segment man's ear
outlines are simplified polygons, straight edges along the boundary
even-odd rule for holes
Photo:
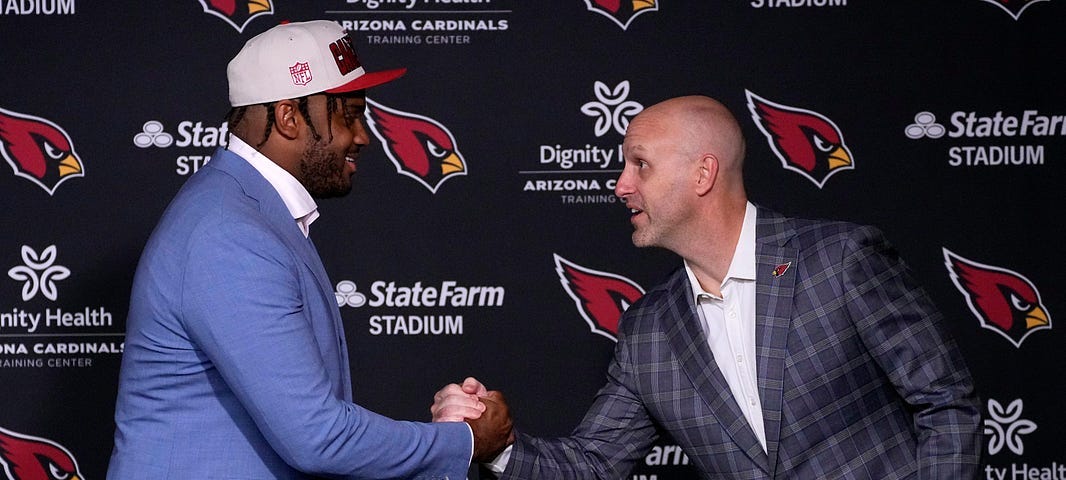
[[[290,99],[277,101],[274,106],[274,124],[273,128],[277,133],[290,140],[298,137],[303,119],[299,112],[298,102]]]
[[[719,161],[715,155],[707,153],[702,155],[697,161],[697,172],[698,174],[696,184],[697,194],[701,196],[705,195],[711,191],[717,180],[719,172]]]

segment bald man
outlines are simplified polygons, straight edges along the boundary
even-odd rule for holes
[[[606,382],[579,426],[566,438],[540,439],[521,433],[493,468],[505,479],[624,478],[665,430],[681,446],[703,477],[730,479],[974,479],[980,459],[979,403],[969,371],[933,304],[877,229],[853,224],[788,218],[748,202],[743,182],[744,137],[735,118],[721,103],[703,96],[674,98],[648,108],[631,121],[624,142],[625,166],[615,189],[630,210],[634,245],[664,247],[683,257],[683,265],[624,313]],[[472,378],[460,385],[448,385],[437,394],[433,412],[437,419],[458,419],[479,416],[478,395],[486,395],[484,386]]]

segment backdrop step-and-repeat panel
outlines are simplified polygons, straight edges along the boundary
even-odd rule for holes
[[[738,115],[748,140],[747,179],[752,201],[789,214],[848,220],[882,227],[942,309],[974,373],[984,405],[986,479],[1066,479],[1066,413],[1061,404],[1066,382],[1062,253],[1053,247],[1062,241],[1066,150],[1066,97],[1062,83],[1066,0],[555,0],[179,0],[167,2],[97,2],[82,0],[0,0],[0,226],[0,466],[0,478],[18,478],[11,467],[17,455],[46,455],[58,462],[75,462],[81,479],[103,479],[112,445],[114,401],[132,276],[141,248],[169,199],[227,138],[225,65],[247,39],[285,20],[333,19],[351,32],[363,63],[371,69],[408,67],[405,78],[370,91],[368,116],[375,143],[362,158],[353,195],[323,202],[312,234],[333,282],[345,322],[357,402],[396,419],[427,420],[433,392],[470,374],[507,393],[518,427],[537,435],[565,435],[577,424],[603,380],[622,309],[680,264],[670,252],[632,247],[627,212],[611,191],[622,164],[619,146],[628,121],[643,108],[669,97],[700,93],[720,99]],[[853,164],[831,169],[787,149],[758,111],[774,108],[827,133],[852,156]],[[461,158],[462,169],[446,175],[426,173],[397,150],[376,123],[393,119],[448,140],[440,146]],[[634,479],[695,479],[684,452],[664,438],[632,475]]]

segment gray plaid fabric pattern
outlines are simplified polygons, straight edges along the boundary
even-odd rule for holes
[[[623,479],[663,432],[680,444],[704,477],[718,479],[975,479],[980,461],[980,406],[970,374],[956,345],[944,329],[942,317],[879,231],[853,224],[789,219],[760,207],[757,228],[757,369],[767,440],[767,452],[763,451],[731,394],[703,336],[683,267],[674,272],[665,283],[651,290],[624,314],[608,378],[582,422],[567,439],[539,439],[520,433],[504,478],[543,479]],[[792,262],[783,275],[771,275],[777,267]]]

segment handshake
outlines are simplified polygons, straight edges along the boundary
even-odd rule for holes
[[[487,463],[492,461],[508,446],[514,442],[514,435],[508,407],[502,393],[497,391],[489,391],[476,379],[468,377],[462,385],[450,384],[444,387],[435,394],[433,404],[430,408],[434,422],[453,422],[464,421],[468,423],[473,433],[474,441],[473,462]]]

